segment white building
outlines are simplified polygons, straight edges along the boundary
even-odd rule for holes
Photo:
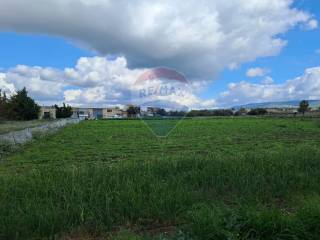
[[[53,106],[44,106],[42,107],[41,108],[39,114],[39,118],[40,120],[45,119],[56,119],[56,108]]]

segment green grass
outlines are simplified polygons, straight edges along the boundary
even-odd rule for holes
[[[188,119],[181,122],[167,138],[158,138],[140,121],[88,121],[62,129],[59,133],[26,146],[17,153],[10,155],[0,166],[0,239],[28,239],[70,236],[75,230],[90,236],[104,236],[113,239],[204,239],[320,239],[320,129],[319,120],[287,119],[265,119],[227,118],[225,119]],[[164,234],[168,228],[171,234]]]
[[[9,133],[7,132],[22,130],[26,128],[30,128],[38,126],[50,122],[49,120],[33,120],[31,121],[0,121],[0,134]]]

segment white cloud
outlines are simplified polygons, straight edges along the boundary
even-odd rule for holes
[[[253,103],[259,102],[274,101],[299,100],[304,99],[312,100],[313,99],[320,99],[320,67],[313,68],[307,69],[303,75],[292,80],[288,80],[283,84],[272,84],[271,78],[267,78],[268,81],[261,84],[255,84],[248,82],[244,81],[237,83],[233,83],[229,85],[228,91],[224,92],[220,96],[217,100],[217,104],[220,106],[232,106],[240,104]]]
[[[269,71],[268,69],[258,67],[256,68],[252,68],[248,69],[247,73],[246,74],[247,77],[252,77],[250,78],[257,77],[261,77],[266,75]]]
[[[76,102],[80,97],[82,93],[83,92],[79,89],[75,90],[68,90],[64,91],[64,97],[65,101],[70,103],[72,102]]]
[[[30,94],[35,98],[40,101],[50,101],[48,100],[57,101],[62,100],[62,91],[66,84],[64,81],[63,74],[59,70],[51,68],[33,67],[23,65],[19,65],[10,69],[6,72],[5,77],[6,81],[13,85],[17,89],[21,89],[24,87],[26,87]]]
[[[278,55],[287,43],[282,34],[299,25],[311,30],[318,28],[318,22],[310,14],[292,7],[292,0],[231,0],[227,1],[213,0],[157,0],[151,1],[145,0],[119,1],[103,0],[32,0],[28,1],[12,0],[10,1],[0,1],[0,30],[61,36],[72,41],[79,46],[88,48],[104,56],[110,55],[123,56],[112,60],[102,57],[80,58],[75,67],[62,70],[49,68],[19,65],[0,74],[0,87],[11,93],[26,86],[32,96],[41,103],[52,103],[65,101],[71,104],[97,106],[109,104],[124,104],[130,101],[131,88],[137,78],[142,72],[151,67],[164,66],[176,69],[186,75],[188,79],[197,80],[191,83],[195,90],[206,84],[225,68],[235,69],[245,62],[253,61],[258,58]],[[203,101],[194,94],[190,94],[183,99],[176,100],[197,108],[207,106],[226,105],[236,102],[241,102],[280,98],[284,96],[294,97],[304,96],[318,96],[316,90],[308,89],[297,90],[297,83],[303,80],[292,80],[283,85],[275,85],[270,77],[265,77],[261,84],[253,84],[246,82],[230,84],[228,91],[221,94],[221,98]],[[254,68],[247,71],[247,77],[266,76],[268,71],[262,68]]]
[[[7,82],[6,75],[7,74],[1,73],[0,74],[0,87],[1,91],[6,93],[7,94],[9,95],[7,96],[13,95],[11,94],[15,93],[15,88],[14,84]]]
[[[0,1],[0,30],[55,35],[71,40],[80,46],[85,46],[98,52],[103,55],[112,54],[120,54],[125,56],[130,68],[145,68],[163,66],[174,68],[191,78],[195,77],[212,79],[222,70],[228,67],[234,68],[245,62],[252,61],[257,58],[277,55],[287,43],[280,35],[299,24],[306,24],[313,28],[316,24],[311,15],[292,7],[292,0],[232,0],[226,1],[214,0],[155,0],[151,1],[145,0],[119,0],[115,1],[105,0],[32,0],[28,1],[16,0]],[[98,80],[96,73],[92,73],[83,80],[95,85]],[[69,71],[70,75],[75,74]]]
[[[103,107],[110,105],[125,105],[133,102],[132,94],[136,87],[135,83],[140,75],[148,69],[129,69],[125,57],[119,57],[113,60],[109,60],[103,57],[93,57],[87,58],[83,57],[78,60],[74,68],[68,68],[61,70],[52,68],[34,67],[19,65],[10,69],[4,73],[0,73],[0,88],[2,88],[7,92],[12,92],[16,89],[20,89],[26,87],[30,95],[39,103],[43,105],[48,105],[65,102],[74,106]],[[172,105],[182,104],[191,107],[208,106],[214,103],[209,101],[202,102],[196,95],[191,92],[187,92],[185,96],[180,97],[174,96],[168,96],[162,99],[156,99]],[[203,87],[206,82],[197,81],[192,84],[192,89]]]
[[[273,78],[269,77],[271,76],[267,76],[262,80],[262,84],[267,85],[269,85],[273,83],[274,82]]]
[[[309,30],[313,30],[318,28],[318,21],[315,19],[310,19],[312,20],[308,21],[307,25],[307,29]]]
[[[126,58],[120,57],[114,60],[110,60],[102,57],[93,57],[91,58],[80,58],[75,67],[62,70],[50,68],[34,67],[20,65],[0,74],[0,87],[10,93],[22,88],[26,86],[31,96],[35,98],[40,104],[51,104],[65,102],[75,106],[82,106],[101,107],[111,105],[124,105],[132,101],[131,93],[135,88],[136,79],[147,69],[128,69]],[[241,104],[256,102],[310,99],[320,99],[320,67],[314,67],[306,70],[303,75],[292,80],[289,80],[282,84],[275,84],[272,78],[267,76],[258,84],[245,81],[229,84],[228,91],[223,92],[215,99],[203,100],[198,97],[198,88],[203,88],[207,82],[191,82],[190,87],[193,91],[187,92],[183,97],[174,97],[170,96],[163,99],[155,99],[166,101],[172,105],[176,104],[185,105],[192,109],[203,108],[228,107]]]

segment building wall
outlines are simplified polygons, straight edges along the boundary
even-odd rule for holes
[[[122,110],[122,117],[124,118],[128,118],[128,114],[127,111]]]
[[[126,118],[128,117],[127,112],[117,107],[111,107],[107,108],[73,108],[73,118],[77,118],[96,119],[106,119],[113,118],[117,117]]]
[[[98,108],[94,108],[93,111],[93,116],[95,119],[99,119],[103,118],[103,109],[101,108],[102,109]]]
[[[56,109],[53,107],[41,107],[39,115],[39,119],[56,119]],[[48,117],[46,116],[47,114],[48,116]]]
[[[103,117],[104,119],[113,118],[117,116],[125,117],[127,116],[124,116],[124,111],[123,111],[119,108],[106,108],[104,109],[103,110]]]
[[[85,119],[83,118],[90,119],[94,118],[94,114],[93,114],[94,112],[92,108],[76,108],[75,110],[74,108],[74,113],[80,118]]]

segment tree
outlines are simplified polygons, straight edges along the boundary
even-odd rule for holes
[[[236,116],[240,116],[247,115],[248,112],[247,111],[245,108],[241,108],[237,111],[236,111],[234,115]]]
[[[6,103],[7,108],[7,110],[6,108],[8,118],[14,120],[30,120],[37,119],[39,114],[40,108],[35,102],[32,98],[29,97],[26,88],[23,88],[23,89],[19,91],[9,99],[7,105]]]
[[[170,111],[166,114],[169,116],[174,117],[182,117],[186,116],[187,112],[183,111]]]
[[[127,114],[128,112],[128,117],[133,118],[133,117],[137,117],[140,113],[141,111],[140,107],[135,106],[131,105],[129,107],[128,105]]]
[[[261,115],[265,115],[269,112],[265,109],[263,108],[255,108],[257,109],[253,109],[248,112],[248,115],[254,115],[252,116]]]
[[[193,110],[188,113],[188,116],[191,117],[202,117],[219,116],[233,116],[233,111],[230,109],[217,109],[211,110],[206,109],[202,110]]]
[[[6,118],[7,110],[6,112],[7,108],[7,100],[8,100],[6,96],[6,93],[4,92],[2,92],[1,88],[0,90],[0,119],[2,119]]]
[[[164,109],[159,109],[156,114],[157,114],[161,116],[166,116],[167,114],[166,110]]]
[[[54,106],[56,110],[56,118],[68,118],[72,116],[73,114],[72,107],[63,103],[63,106],[61,107],[57,106],[59,105],[54,105]]]
[[[305,115],[305,114],[309,109],[309,102],[305,100],[303,100],[302,102],[301,100],[298,111],[304,115]]]

